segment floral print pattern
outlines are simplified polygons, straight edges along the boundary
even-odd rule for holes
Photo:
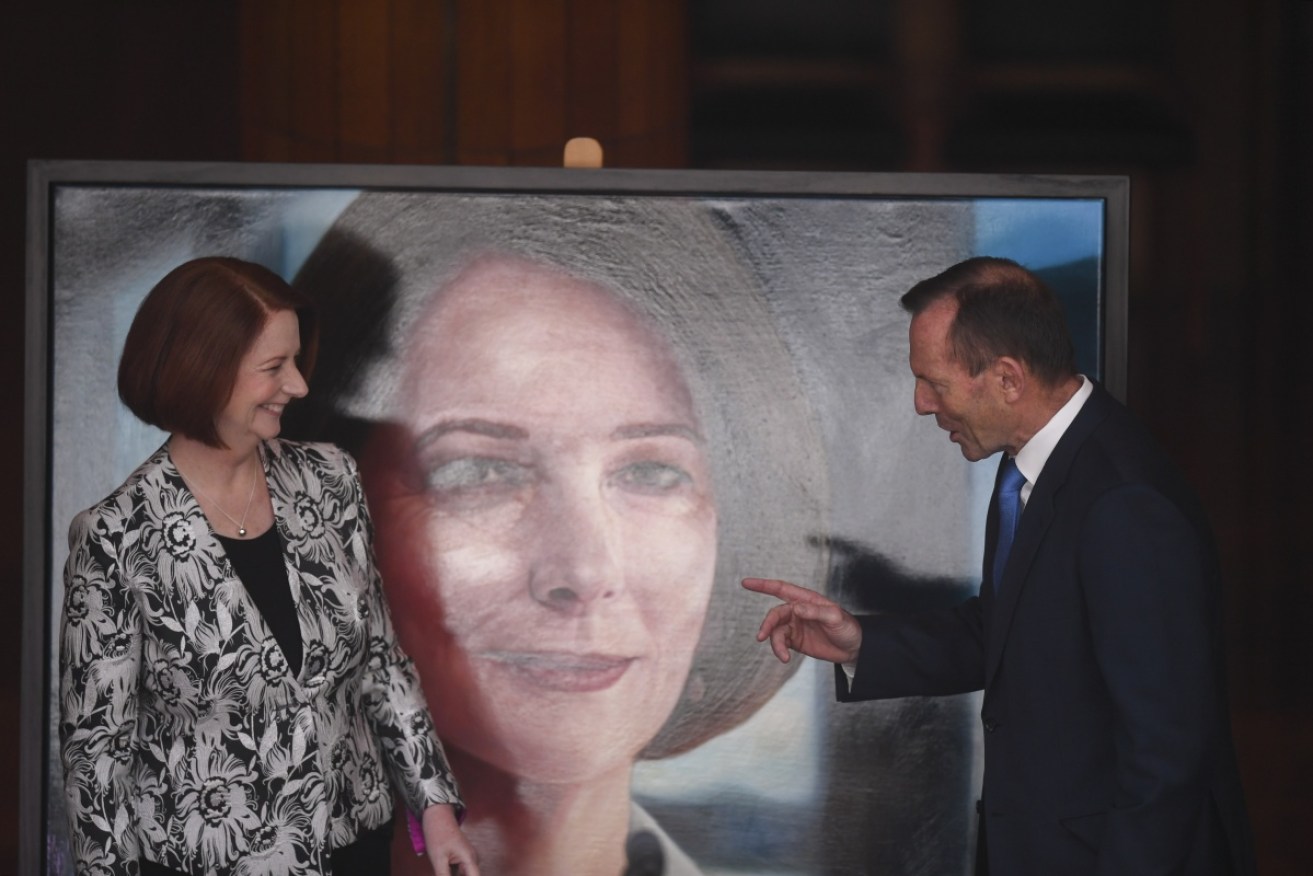
[[[325,872],[329,851],[390,818],[394,791],[416,812],[438,802],[460,805],[455,783],[436,737],[412,666],[396,643],[372,556],[372,529],[354,459],[331,445],[270,441],[261,449],[304,647],[303,666],[296,677],[163,446],[108,498],[77,516],[71,527],[61,639],[61,745],[67,803],[79,873],[136,874],[140,857],[191,873],[244,876],[317,876]]]

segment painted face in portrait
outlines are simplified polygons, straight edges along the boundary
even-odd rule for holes
[[[418,667],[444,743],[515,776],[546,782],[578,781],[628,768],[671,713],[684,686],[706,614],[716,565],[717,517],[704,441],[687,386],[665,341],[610,292],[548,268],[513,260],[483,259],[468,267],[420,310],[402,354],[400,422],[377,430],[362,458],[378,535],[378,553],[396,627]]]

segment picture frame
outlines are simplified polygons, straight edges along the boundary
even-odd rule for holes
[[[222,254],[259,262],[294,281],[334,240],[363,238],[375,260],[398,290],[423,263],[440,218],[459,234],[487,225],[487,240],[502,241],[499,221],[542,224],[571,243],[643,258],[648,243],[729,257],[738,293],[723,284],[693,291],[711,315],[692,320],[634,291],[630,303],[669,333],[695,398],[751,410],[722,414],[723,458],[747,456],[751,417],[781,405],[811,423],[776,448],[784,455],[813,456],[819,524],[782,546],[754,541],[757,524],[725,522],[746,506],[782,501],[788,491],[754,499],[750,466],[717,484],[721,529],[719,564],[739,574],[808,576],[854,609],[914,609],[966,598],[978,584],[984,515],[993,465],[970,466],[913,408],[900,292],[962,258],[988,254],[1013,258],[1046,278],[1066,305],[1082,371],[1125,398],[1130,181],[1123,177],[686,171],[67,161],[34,161],[29,166],[20,868],[53,876],[72,873],[59,776],[59,640],[65,536],[72,515],[110,492],[163,438],[128,415],[114,393],[114,369],[136,304],[167,270],[190,257]],[[764,702],[739,703],[726,728],[636,763],[632,780],[635,799],[705,873],[970,872],[979,754],[976,695],[837,707],[827,687],[832,668],[807,664],[779,680]],[[709,616],[699,649],[715,636],[745,644],[765,608],[749,617],[739,607]],[[641,273],[655,287],[685,267],[654,258]],[[761,471],[759,484],[802,477],[786,461]],[[408,217],[405,243],[379,242],[402,213]],[[341,439],[308,417],[297,437]],[[332,361],[326,371],[348,384],[358,361]],[[571,235],[580,224],[597,225],[582,244]],[[616,234],[634,216],[653,223]],[[780,360],[787,376],[766,374]]]

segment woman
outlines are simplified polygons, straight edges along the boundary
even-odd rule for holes
[[[61,644],[61,750],[78,873],[299,874],[387,873],[394,790],[421,819],[433,871],[477,873],[472,850],[456,825],[461,802],[408,659],[396,643],[372,561],[371,525],[353,460],[334,446],[278,441],[284,407],[304,395],[317,347],[316,321],[308,300],[264,267],[228,258],[201,258],[174,269],[146,296],[129,331],[119,371],[119,395],[137,417],[170,433],[168,441],[110,496],[78,516],[71,525]]]
[[[370,193],[349,207],[295,281],[319,295],[329,320],[320,416],[361,448],[363,475],[380,523],[380,560],[402,643],[414,654],[429,701],[450,704],[436,719],[473,810],[467,830],[487,869],[502,874],[696,873],[696,866],[629,797],[633,762],[685,751],[747,719],[790,673],[755,655],[737,580],[745,563],[772,557],[817,582],[825,560],[807,541],[824,532],[822,463],[806,406],[752,279],[702,212],[688,204],[581,198],[434,197]]]

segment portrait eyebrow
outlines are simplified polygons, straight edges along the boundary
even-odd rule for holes
[[[641,423],[623,425],[614,430],[611,434],[612,440],[631,440],[652,437],[662,437],[667,436],[683,438],[698,446],[702,446],[706,441],[699,432],[690,426],[680,423]]]
[[[416,447],[421,448],[451,433],[468,433],[503,440],[526,440],[529,436],[528,431],[518,426],[476,418],[441,421],[425,430],[417,438]]]

